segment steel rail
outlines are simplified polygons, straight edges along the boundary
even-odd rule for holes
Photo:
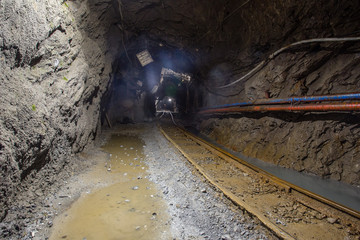
[[[324,197],[318,194],[312,192],[308,190],[286,181],[252,164],[247,162],[232,154],[214,145],[195,135],[182,128],[178,127],[184,134],[192,139],[198,143],[204,146],[204,145],[215,150],[220,153],[225,155],[245,166],[265,176],[281,186],[286,186],[294,190],[307,196],[317,200],[327,205],[337,209],[350,215],[356,218],[360,219],[360,212],[350,208],[331,200]]]
[[[175,140],[174,140],[160,127],[158,127],[167,140],[173,144],[187,159],[211,184],[217,188],[234,203],[244,209],[250,214],[254,216],[260,220],[268,229],[281,239],[286,240],[294,240],[297,239],[279,226],[270,221],[265,217],[256,209],[250,206],[230,191],[218,184],[216,180],[207,173],[200,165],[196,163],[192,157],[177,144]],[[180,130],[182,128],[177,128]]]

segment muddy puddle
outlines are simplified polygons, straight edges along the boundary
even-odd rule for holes
[[[138,138],[134,136],[126,136],[116,134],[111,137],[107,144],[103,146],[103,150],[109,153],[110,158],[98,164],[97,169],[90,173],[89,178],[104,179],[111,179],[113,183],[109,186],[89,192],[83,194],[54,224],[53,230],[50,239],[69,239],[90,240],[94,239],[111,240],[156,239],[172,239],[169,231],[168,220],[168,216],[166,212],[166,205],[162,200],[154,183],[150,182],[147,177],[147,167],[144,161],[143,149],[144,143]]]

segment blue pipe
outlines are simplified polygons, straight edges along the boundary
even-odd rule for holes
[[[288,98],[266,99],[262,99],[245,102],[235,103],[208,107],[202,108],[199,110],[214,109],[219,108],[234,107],[238,107],[254,105],[261,105],[278,104],[289,103],[310,102],[335,101],[354,100],[360,100],[360,93],[350,93],[346,94],[327,95],[319,96],[312,96],[292,97]]]

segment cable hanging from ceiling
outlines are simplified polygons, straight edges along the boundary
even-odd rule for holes
[[[217,89],[221,89],[229,87],[236,84],[241,81],[247,79],[256,73],[265,66],[273,59],[281,53],[286,50],[292,47],[304,44],[312,43],[331,42],[339,42],[356,41],[360,41],[360,37],[348,37],[344,38],[321,38],[309,39],[296,42],[281,48],[270,55],[251,70],[248,73],[234,81],[228,84],[222,86],[214,87],[212,88]]]

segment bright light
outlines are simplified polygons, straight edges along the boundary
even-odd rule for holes
[[[173,70],[166,68],[163,67],[161,73],[160,83],[162,83],[164,78],[164,76],[173,76],[177,77],[181,79],[181,82],[188,82],[188,84],[191,80],[191,76],[189,74],[183,73],[178,73],[173,71]]]

